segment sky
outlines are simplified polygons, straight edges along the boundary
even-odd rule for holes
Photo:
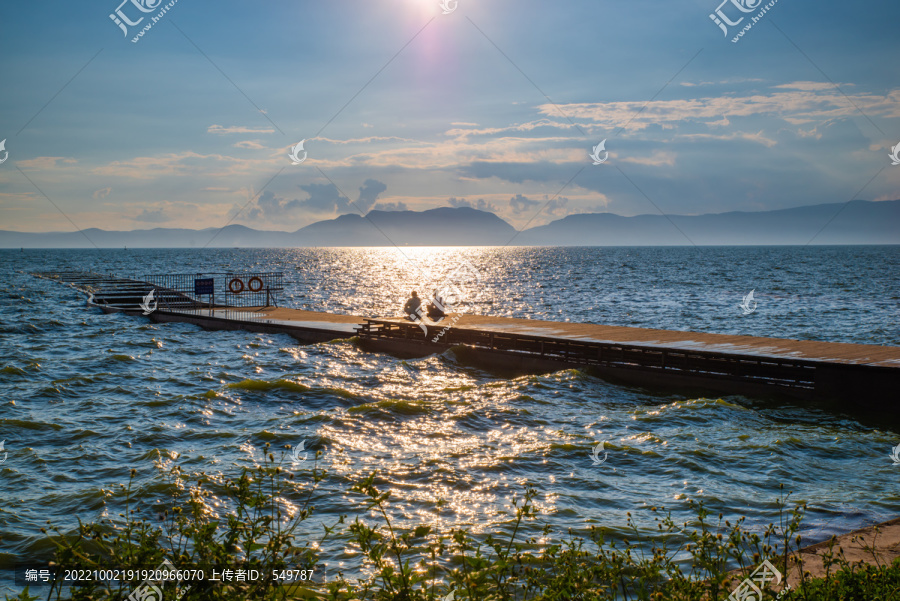
[[[900,168],[888,156],[900,141],[900,65],[895,55],[900,8],[896,3],[781,0],[586,1],[478,0],[270,0],[266,2],[175,0],[91,0],[87,2],[7,2],[0,5],[0,139],[6,139],[0,166],[0,230],[39,232],[79,229],[216,228],[234,223],[265,230],[291,231],[344,213],[465,206],[492,211],[520,230],[577,213],[688,214],[770,210],[811,204],[900,199]],[[594,161],[588,155],[605,140]]]

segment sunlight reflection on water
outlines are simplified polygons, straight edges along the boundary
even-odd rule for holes
[[[160,456],[223,477],[260,462],[265,443],[288,455],[285,467],[306,483],[310,468],[292,465],[286,446],[305,442],[331,473],[316,494],[317,518],[309,523],[310,535],[341,515],[357,516],[362,510],[359,496],[347,493],[352,482],[378,470],[398,525],[426,522],[447,528],[468,525],[481,532],[509,526],[509,501],[528,482],[538,487],[543,518],[559,531],[594,524],[621,527],[626,512],[663,504],[679,519],[689,516],[685,499],[704,499],[728,515],[747,515],[755,522],[772,520],[780,482],[811,505],[810,531],[846,530],[900,512],[886,452],[897,443],[898,425],[870,423],[818,408],[731,396],[720,400],[658,394],[611,384],[576,370],[507,378],[467,365],[452,353],[408,360],[363,351],[347,340],[300,347],[288,336],[234,332],[208,332],[186,324],[155,324],[141,318],[103,314],[85,307],[84,298],[72,289],[17,273],[14,269],[100,269],[132,273],[283,269],[288,283],[282,306],[369,316],[394,316],[412,289],[429,293],[465,257],[480,270],[484,286],[471,310],[482,314],[772,336],[900,345],[896,315],[899,248],[853,248],[584,249],[480,248],[329,249],[81,251],[0,252],[7,273],[0,296],[0,385],[0,435],[10,456],[0,469],[7,491],[0,530],[7,552],[28,558],[46,557],[48,547],[39,529],[48,518],[61,525],[118,511],[122,497],[108,493],[136,468],[148,508],[165,493],[153,464]],[[737,306],[750,288],[756,288],[759,310],[746,318]],[[591,449],[604,440],[609,459],[601,466],[592,465]],[[351,565],[352,550],[334,551],[327,561]],[[408,266],[412,258],[431,272],[426,277]],[[211,499],[210,510],[224,511],[222,499]]]

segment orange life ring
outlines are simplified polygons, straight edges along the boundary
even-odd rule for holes
[[[263,281],[258,277],[252,277],[248,282],[248,287],[249,291],[254,292],[260,292],[263,288]],[[259,283],[259,287],[255,288],[253,286],[254,281]]]
[[[242,280],[238,278],[233,278],[229,283],[229,290],[234,294],[240,294],[244,289],[244,284]]]

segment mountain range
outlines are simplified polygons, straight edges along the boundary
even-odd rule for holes
[[[900,244],[900,200],[874,202],[857,200],[847,203],[822,204],[758,212],[731,212],[690,216],[682,215],[652,215],[622,216],[611,213],[574,214],[521,232],[495,214],[466,207],[456,208],[443,207],[424,211],[371,211],[367,215],[349,214],[311,224],[294,232],[256,230],[239,224],[199,230],[166,228],[125,231],[108,231],[94,228],[71,232],[28,233],[0,230],[0,248],[89,248],[93,246],[109,248],[239,247],[447,246],[626,246],[721,245]]]

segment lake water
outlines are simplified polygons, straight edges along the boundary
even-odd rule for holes
[[[0,251],[0,441],[5,441],[6,460],[0,463],[0,594],[16,590],[9,570],[15,562],[45,561],[53,547],[39,531],[48,519],[65,528],[119,511],[121,496],[117,489],[135,467],[146,514],[165,489],[154,461],[175,459],[187,469],[232,476],[260,461],[265,443],[320,449],[329,475],[316,494],[317,515],[324,522],[363,511],[358,498],[347,494],[350,482],[378,469],[392,489],[391,511],[401,525],[424,522],[486,531],[506,525],[508,498],[526,482],[538,488],[542,519],[561,531],[597,524],[620,527],[628,510],[649,523],[648,505],[665,506],[680,520],[688,518],[687,499],[705,500],[714,510],[758,524],[775,520],[779,483],[810,505],[805,533],[815,540],[900,515],[899,472],[887,455],[900,441],[900,420],[895,416],[858,417],[807,404],[732,396],[693,397],[618,386],[575,370],[510,378],[459,363],[452,352],[411,360],[361,351],[353,340],[302,346],[286,335],[205,331],[187,324],[153,324],[148,319],[106,314],[86,306],[84,295],[68,287],[27,275],[31,271],[93,270],[128,275],[230,271],[285,271],[283,306],[377,317],[395,315],[411,289],[428,290],[465,258],[482,274],[480,293],[471,306],[476,313],[551,320],[900,346],[900,247],[680,248],[553,248],[92,250]],[[327,551],[319,576],[356,567],[359,557],[339,544]],[[592,446],[605,441],[608,461],[596,467],[589,458]],[[738,305],[752,288],[759,304],[755,313],[744,315]]]

